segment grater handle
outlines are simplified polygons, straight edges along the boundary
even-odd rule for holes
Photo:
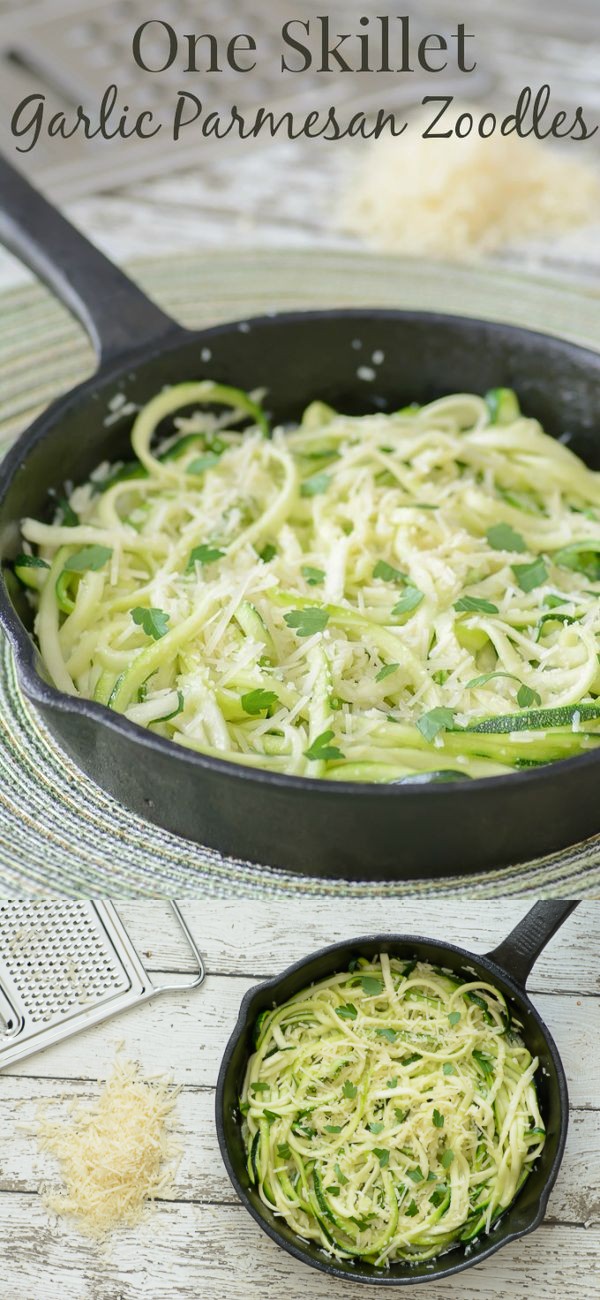
[[[169,900],[171,908],[194,956],[197,966],[197,975],[191,982],[184,984],[172,982],[156,985],[150,980],[149,996],[171,991],[189,990],[200,987],[206,978],[206,970],[203,958],[178,904],[175,900]]]

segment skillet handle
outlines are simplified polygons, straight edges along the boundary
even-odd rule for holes
[[[562,902],[557,900],[538,901],[506,938],[493,950],[487,953],[486,957],[497,964],[507,974],[524,988],[530,973],[537,959],[559,928],[578,905],[579,900]]]
[[[4,157],[0,156],[0,240],[41,278],[79,320],[89,335],[98,357],[100,367],[104,367],[148,344],[164,341],[185,331],[157,306],[117,267],[98,250],[57,211]]]

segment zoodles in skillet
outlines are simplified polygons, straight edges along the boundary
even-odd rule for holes
[[[405,782],[493,776],[585,752],[600,741],[600,476],[523,414],[511,390],[496,390],[485,397],[460,394],[393,413],[349,417],[315,401],[297,427],[270,430],[258,397],[209,382],[180,384],[161,392],[138,413],[132,430],[133,462],[101,466],[59,505],[53,523],[23,520],[24,551],[14,567],[36,603],[36,634],[48,672],[59,690],[88,697],[188,749],[280,773],[365,782]]]
[[[255,1049],[248,1064],[240,1101],[249,1176],[264,1202],[303,1239],[311,1239],[338,1258],[359,1258],[381,1267],[399,1260],[424,1261],[489,1232],[493,1222],[511,1204],[544,1146],[545,1131],[538,1105],[535,1076],[539,1063],[524,1045],[502,994],[492,985],[418,962],[382,955],[372,962],[360,958],[351,969],[316,983],[280,1007],[262,1013],[255,1028]]]

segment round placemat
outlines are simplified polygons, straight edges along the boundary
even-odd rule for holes
[[[353,883],[315,880],[229,858],[173,836],[131,814],[86,778],[60,749],[20,692],[9,647],[0,639],[0,896],[113,896],[117,897],[287,895],[479,897],[526,896],[587,897],[600,893],[600,836],[551,857],[494,871],[427,882]],[[497,267],[470,270],[442,265],[432,266],[395,259],[322,252],[215,254],[190,254],[141,262],[131,269],[136,279],[164,306],[185,323],[194,326],[275,310],[339,306],[361,306],[435,309],[510,321],[600,347],[600,293],[557,277],[529,277]],[[0,451],[8,446],[38,410],[93,370],[93,354],[80,329],[41,286],[26,284],[0,295]]]

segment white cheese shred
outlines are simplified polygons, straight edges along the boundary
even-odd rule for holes
[[[149,1203],[170,1193],[179,1152],[170,1130],[178,1090],[165,1080],[144,1078],[136,1064],[117,1055],[112,1072],[94,1102],[88,1105],[74,1102],[68,1122],[50,1118],[45,1107],[39,1114],[33,1131],[41,1150],[55,1157],[60,1167],[62,1186],[43,1189],[45,1207],[58,1216],[72,1217],[82,1234],[101,1240],[119,1226],[133,1227],[141,1220]]]

